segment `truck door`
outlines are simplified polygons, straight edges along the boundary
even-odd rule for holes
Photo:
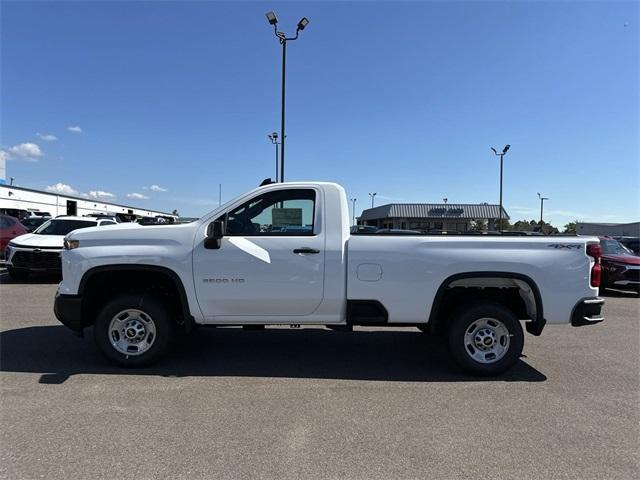
[[[225,232],[218,249],[205,249],[204,242],[209,222],[205,222],[198,232],[193,255],[194,280],[199,304],[205,318],[215,321],[223,321],[222,317],[274,316],[286,321],[287,316],[297,317],[312,314],[322,301],[324,289],[325,234],[319,212],[322,199],[322,191],[311,188],[275,189],[258,195],[238,206],[234,207],[219,219],[225,219]]]

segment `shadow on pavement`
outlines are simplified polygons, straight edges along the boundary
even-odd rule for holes
[[[485,378],[467,376],[460,371],[450,358],[443,338],[433,338],[413,330],[337,332],[321,329],[242,331],[237,328],[199,329],[191,335],[180,339],[171,353],[155,366],[143,369],[124,369],[113,366],[99,354],[92,338],[93,333],[89,328],[84,339],[77,338],[64,326],[38,326],[0,332],[0,370],[7,372],[23,372],[42,373],[40,383],[61,384],[74,374],[156,375],[170,377],[202,376],[223,377],[231,376],[427,382],[476,381],[507,381],[540,382],[546,380],[546,376],[521,360],[508,372],[499,377]]]

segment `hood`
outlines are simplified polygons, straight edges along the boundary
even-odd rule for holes
[[[57,247],[62,249],[63,247],[64,236],[58,235],[44,235],[29,233],[14,238],[10,241],[14,244],[26,247]]]
[[[602,259],[605,260],[618,263],[630,265],[640,265],[640,256],[632,255],[602,255]]]
[[[116,225],[78,229],[67,235],[67,239],[80,241],[80,246],[117,245],[152,245],[180,243],[184,245],[192,245],[195,232],[200,224],[196,222],[171,225],[154,225],[144,226],[133,223],[123,223]]]

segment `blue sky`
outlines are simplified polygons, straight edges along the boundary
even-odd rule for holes
[[[575,220],[636,222],[639,218],[638,2],[14,2],[2,1],[1,145],[7,161],[7,176],[15,177],[17,185],[40,188],[63,183],[79,193],[112,194],[104,199],[200,217],[217,204],[219,182],[223,184],[223,200],[241,193],[274,174],[274,152],[266,134],[279,128],[280,48],[263,13],[275,9],[282,28],[292,32],[299,18],[306,15],[312,23],[288,49],[286,179],[338,181],[358,200],[357,211],[371,204],[367,192],[377,192],[376,205],[392,202],[438,202],[446,196],[450,203],[498,202],[498,162],[488,147],[513,145],[505,159],[504,205],[513,219],[539,217],[538,191],[551,198],[545,205],[546,218],[559,225]],[[126,197],[135,193],[148,199]]]

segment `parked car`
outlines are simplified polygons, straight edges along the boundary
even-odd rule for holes
[[[27,233],[26,228],[14,217],[7,215],[0,215],[0,257],[4,258],[5,252],[8,242],[14,238]]]
[[[31,272],[39,272],[60,273],[61,269],[60,254],[64,247],[64,237],[72,231],[84,228],[108,225],[117,225],[114,220],[101,220],[88,217],[61,216],[46,221],[31,233],[26,233],[11,240],[6,247],[6,255],[7,269],[10,277],[17,280],[26,280]]]
[[[63,278],[55,298],[54,313],[63,324],[81,334],[90,325],[99,350],[114,363],[132,368],[151,364],[167,352],[176,331],[190,332],[195,325],[224,326],[243,325],[300,324],[350,328],[355,325],[390,327],[414,325],[427,334],[447,335],[453,359],[465,370],[478,375],[497,375],[518,363],[525,342],[521,319],[530,334],[540,335],[546,323],[579,326],[602,322],[601,308],[605,300],[597,296],[600,277],[599,242],[596,237],[559,236],[551,237],[491,237],[407,235],[397,234],[349,235],[348,198],[343,188],[333,183],[300,182],[269,184],[246,193],[192,223],[141,227],[120,224],[109,228],[77,230],[67,235],[62,256]],[[308,230],[296,232],[268,230],[285,217],[289,225],[309,226]]]
[[[612,237],[617,240],[631,251],[636,254],[640,254],[640,237],[622,236],[624,237]]]
[[[616,240],[610,237],[600,237],[600,243],[602,254],[601,260],[603,272],[602,284],[603,288],[633,289],[640,293],[640,257]]]
[[[20,220],[29,216],[29,212],[28,211],[23,209],[7,208],[0,208],[0,214],[5,215],[11,216]]]
[[[52,216],[50,212],[43,211],[37,210],[27,210],[28,214],[27,218],[36,217],[42,217],[51,218]]]
[[[117,215],[118,214],[100,213],[92,213],[85,215],[85,217],[89,217],[99,219],[107,220],[111,220],[117,223],[121,221]]]
[[[361,225],[355,225],[351,226],[350,231],[353,234],[373,234],[377,233],[378,229],[379,228],[375,226]]]
[[[21,224],[26,228],[27,232],[32,232],[42,224],[50,219],[50,217],[46,217],[32,216],[34,217],[29,217],[22,219]]]

